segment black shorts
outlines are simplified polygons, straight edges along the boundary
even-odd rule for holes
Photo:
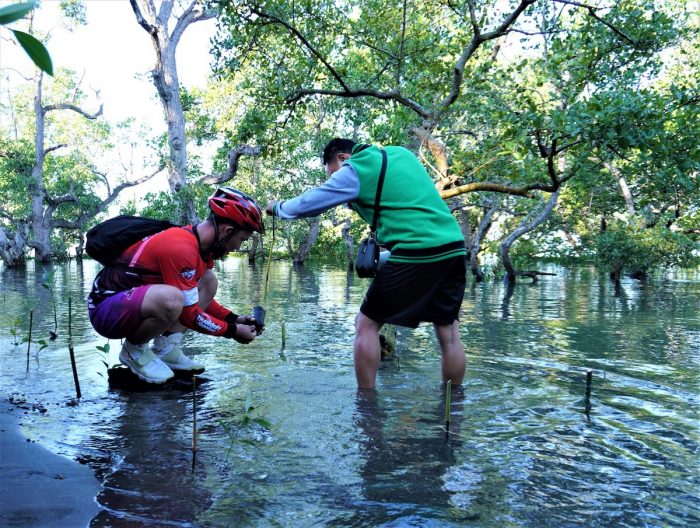
[[[370,286],[360,309],[361,313],[379,323],[384,323],[413,328],[423,321],[441,325],[448,325],[457,320],[464,295],[466,283],[466,267],[464,254],[448,259],[430,263],[412,264],[388,262],[384,264]]]

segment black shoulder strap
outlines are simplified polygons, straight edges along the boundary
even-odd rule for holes
[[[384,181],[387,163],[387,156],[385,150],[381,148],[382,159],[382,163],[376,192],[373,219],[371,229],[372,234],[375,233],[378,222],[379,213],[380,209],[380,200]]]

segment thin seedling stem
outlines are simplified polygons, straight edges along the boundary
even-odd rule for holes
[[[269,276],[275,240],[275,218],[273,215],[272,224],[272,239],[270,244],[270,248],[269,252],[264,284],[263,298],[263,302],[265,302],[268,289]]]
[[[197,413],[196,390],[196,376],[193,376],[192,381],[193,379],[193,446],[192,448],[193,452],[197,452]]]
[[[33,310],[30,310],[30,316],[29,327],[27,347],[27,352],[26,371],[29,372],[30,351],[31,343],[32,332],[33,318]]]
[[[72,333],[71,329],[72,323],[72,310],[71,297],[69,297],[68,302],[69,321],[68,325],[69,341],[69,353],[70,357],[74,383],[76,390],[76,398],[79,399],[81,398],[81,392],[77,369],[76,364],[74,350],[72,340]]]
[[[585,412],[587,416],[590,412],[591,408],[590,396],[591,398],[592,378],[592,370],[588,369],[586,373],[586,378],[585,401]]]

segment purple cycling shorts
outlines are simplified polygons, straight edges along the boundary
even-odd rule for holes
[[[89,318],[95,330],[101,335],[110,339],[119,339],[127,337],[142,323],[144,319],[141,312],[141,308],[144,297],[150,285],[144,285],[115,294],[105,299],[96,306],[89,309]]]

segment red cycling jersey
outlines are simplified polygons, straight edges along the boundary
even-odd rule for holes
[[[178,321],[185,326],[201,333],[212,335],[235,335],[235,323],[231,329],[225,320],[232,312],[213,300],[206,311],[202,310],[198,303],[198,283],[205,272],[213,267],[213,260],[209,257],[206,261],[200,253],[198,238],[191,226],[174,227],[145,238],[126,249],[112,266],[104,268],[95,279],[92,291],[88,299],[89,305],[96,305],[106,298],[116,293],[146,284],[166,284],[178,288],[183,294],[183,310]]]

